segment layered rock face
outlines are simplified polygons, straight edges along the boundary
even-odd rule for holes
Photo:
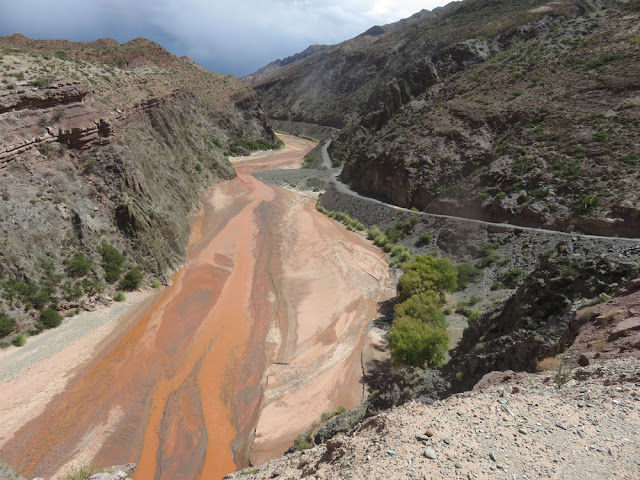
[[[21,281],[37,280],[42,261],[53,262],[53,269],[59,272],[64,259],[83,251],[98,279],[102,276],[101,261],[95,247],[106,242],[125,252],[129,263],[141,266],[145,272],[162,281],[182,263],[189,232],[187,217],[197,207],[200,193],[215,182],[235,176],[226,156],[229,150],[241,150],[247,141],[276,145],[275,135],[253,92],[233,77],[211,73],[187,59],[177,58],[149,40],[137,39],[122,45],[109,39],[88,43],[30,40],[20,34],[0,39],[3,80],[0,84],[0,244],[0,278],[14,278]],[[11,313],[11,304],[1,309]]]
[[[490,2],[466,0],[387,32],[369,32],[253,81],[253,85],[271,117],[344,127],[329,152],[344,163],[343,179],[360,192],[382,197],[399,205],[439,213],[596,234],[630,236],[640,235],[640,200],[633,185],[638,183],[640,148],[635,132],[640,121],[639,87],[638,2],[564,0],[551,3],[542,1]]]

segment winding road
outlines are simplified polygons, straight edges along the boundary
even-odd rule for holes
[[[575,237],[588,239],[613,241],[631,245],[631,247],[640,245],[640,239],[615,236],[607,236],[584,234],[573,232],[565,232],[535,227],[520,226],[508,223],[500,223],[449,215],[431,213],[413,210],[402,207],[370,197],[362,195],[354,191],[347,185],[340,181],[339,176],[341,172],[341,168],[333,168],[328,149],[332,142],[332,139],[326,139],[321,148],[323,165],[327,169],[326,174],[322,177],[329,179],[340,193],[365,201],[375,204],[382,205],[425,218],[431,218],[435,219],[439,218],[457,222],[488,227],[497,227],[508,230],[548,234],[563,237],[571,238]]]

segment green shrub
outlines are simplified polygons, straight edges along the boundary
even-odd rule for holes
[[[501,282],[510,287],[514,287],[517,283],[520,277],[526,272],[521,268],[515,268],[503,273],[501,276]]]
[[[312,448],[313,444],[311,437],[309,433],[300,433],[296,438],[294,442],[293,449],[295,451],[300,451]]]
[[[579,212],[583,214],[589,214],[594,212],[599,205],[601,200],[599,196],[584,196],[577,202],[576,207]]]
[[[394,244],[398,241],[402,239],[406,234],[402,231],[394,227],[390,227],[386,230],[385,234],[389,242]]]
[[[497,281],[497,280],[493,282],[490,288],[491,288],[492,291],[498,290],[498,289],[502,288],[503,285],[501,281]]]
[[[70,301],[79,299],[85,293],[81,286],[80,282],[76,283],[68,282],[63,286],[64,298],[65,300]]]
[[[404,246],[394,246],[391,253],[392,257],[396,258],[397,260],[402,259],[403,259],[402,264],[410,259],[410,255],[408,247]]]
[[[83,278],[79,283],[83,290],[86,295],[90,296],[94,295],[99,292],[104,288],[99,284],[89,279]]]
[[[45,329],[49,329],[58,327],[62,322],[62,317],[57,310],[51,308],[47,308],[40,313],[40,322]]]
[[[432,237],[431,233],[427,232],[420,235],[417,242],[416,243],[417,246],[421,246],[428,245],[431,241]]]
[[[442,365],[449,343],[449,336],[443,328],[427,324],[407,316],[395,318],[391,332],[388,336],[391,357],[396,365],[408,365],[422,368],[426,362],[429,367]]]
[[[468,263],[464,263],[456,266],[458,274],[458,289],[461,290],[465,289],[469,283],[477,279],[483,273],[481,269],[476,268]]]
[[[32,80],[30,80],[26,83],[29,85],[36,86],[41,88],[45,88],[49,86],[51,83],[52,79],[47,77],[42,77]]]
[[[485,268],[495,263],[500,260],[500,256],[495,250],[498,245],[494,243],[489,242],[484,244],[481,248],[481,253],[483,257],[478,263],[479,268]]]
[[[373,240],[375,245],[382,248],[386,246],[389,242],[385,234],[382,233]]]
[[[40,289],[30,298],[30,302],[25,302],[26,306],[30,303],[37,311],[43,308],[47,305],[52,301],[50,294],[45,289]]]
[[[482,315],[482,311],[481,311],[478,309],[474,309],[474,310],[467,312],[467,320],[470,325],[474,319]]]
[[[0,337],[6,336],[15,330],[16,325],[15,320],[8,316],[0,313]]]
[[[102,255],[102,266],[105,271],[105,281],[111,284],[115,283],[120,277],[122,273],[122,268],[125,258],[117,249],[106,243],[104,243],[96,250]]]
[[[415,294],[431,290],[435,291],[442,298],[447,291],[451,292],[457,290],[457,279],[458,275],[456,267],[446,258],[436,259],[430,255],[424,256],[420,255],[415,257],[410,262],[403,266],[404,273],[398,284],[397,289],[399,301],[403,302],[411,296]]]
[[[143,279],[143,275],[141,271],[138,267],[130,267],[129,269],[118,285],[118,290],[132,291],[136,290],[140,285]]]
[[[25,345],[27,341],[25,335],[23,334],[16,334],[18,335],[14,336],[11,342],[14,346],[19,347],[21,347]]]
[[[541,253],[539,256],[540,259],[548,259],[554,256],[555,252],[555,248],[551,248]]]
[[[476,296],[472,296],[469,300],[469,305],[474,305],[478,304],[482,300],[480,297]]]
[[[126,300],[126,296],[123,291],[119,291],[115,293],[114,300],[117,302],[121,302]]]
[[[444,328],[446,325],[445,315],[440,311],[440,299],[435,291],[428,291],[413,295],[401,303],[397,304],[394,308],[395,318],[406,316],[428,324],[439,326]]]
[[[339,407],[333,411],[327,412],[323,412],[321,415],[321,422],[325,422],[330,419],[337,415],[339,415],[347,411],[344,407],[341,406]]]
[[[155,280],[151,283],[151,287],[155,289],[160,287],[161,286],[161,282],[157,280]]]

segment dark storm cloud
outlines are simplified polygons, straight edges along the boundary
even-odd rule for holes
[[[375,24],[382,24],[405,17],[423,8],[432,8],[447,2],[439,0],[234,0],[58,0],[0,0],[0,36],[20,32],[31,38],[62,38],[79,41],[89,41],[107,36],[122,42],[138,37],[145,37],[155,41],[176,55],[187,55],[211,70],[242,76],[251,73],[273,60],[299,52],[314,43],[333,44],[354,36]]]

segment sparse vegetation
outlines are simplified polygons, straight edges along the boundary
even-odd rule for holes
[[[85,464],[87,465],[78,466],[74,467],[67,473],[61,477],[61,480],[89,480],[92,475],[98,472],[99,470],[95,464]]]
[[[494,243],[489,242],[482,245],[481,249],[482,259],[478,263],[479,268],[486,268],[491,265],[499,261],[501,257],[495,250],[497,249],[498,245]]]
[[[541,372],[547,371],[556,370],[562,365],[562,361],[555,357],[547,357],[537,362],[536,371]]]
[[[117,291],[115,295],[114,296],[114,301],[118,302],[122,302],[126,300],[126,295],[121,291]]]
[[[122,274],[122,268],[125,258],[116,248],[104,242],[98,249],[98,253],[100,253],[102,257],[102,266],[105,272],[105,281],[111,284],[115,283],[120,277]]]
[[[323,412],[321,415],[321,422],[325,422],[337,415],[339,415],[347,411],[344,407],[341,406],[336,409],[332,411],[328,412]]]
[[[456,265],[458,276],[458,289],[461,290],[465,289],[470,283],[478,279],[482,275],[483,271],[467,263]]]

